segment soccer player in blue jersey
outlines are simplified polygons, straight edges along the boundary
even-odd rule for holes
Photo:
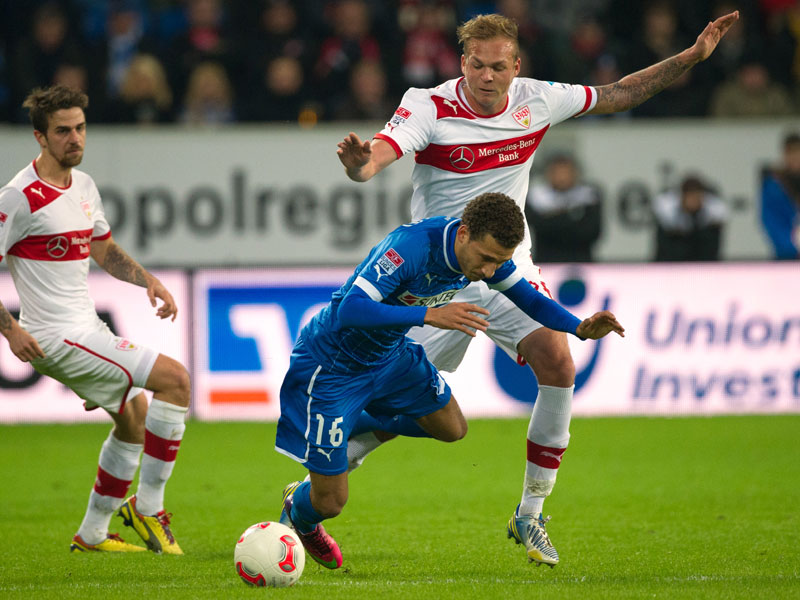
[[[533,289],[522,277],[511,258],[524,236],[524,217],[513,199],[500,193],[485,193],[470,201],[461,218],[434,217],[399,227],[376,245],[343,286],[301,332],[280,392],[281,414],[277,427],[276,450],[305,465],[309,472],[308,481],[290,483],[285,489],[281,521],[294,527],[311,557],[331,570],[343,564],[339,547],[320,522],[339,515],[348,497],[347,439],[360,420],[375,420],[385,432],[450,441],[462,439],[467,431],[466,421],[446,382],[426,356],[423,347],[405,336],[410,327],[426,324],[443,329],[459,330],[471,336],[488,328],[491,314],[481,306],[449,300],[471,281],[484,281],[546,327],[588,339],[598,339],[613,331],[624,336],[624,330],[610,311],[602,311],[582,321],[554,301]]]

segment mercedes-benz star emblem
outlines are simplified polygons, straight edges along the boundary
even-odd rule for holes
[[[49,240],[46,247],[47,252],[51,257],[56,259],[61,258],[66,254],[69,246],[69,242],[65,236],[57,236]]]
[[[465,146],[459,146],[450,153],[449,158],[452,166],[460,170],[465,170],[470,168],[473,164],[475,159],[474,152],[469,148]]]

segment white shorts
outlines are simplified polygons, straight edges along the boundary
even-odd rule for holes
[[[490,289],[483,281],[471,283],[453,297],[452,302],[467,302],[481,306],[491,311],[488,320],[490,324],[486,334],[514,360],[521,364],[517,348],[520,341],[533,331],[544,326],[531,318],[500,292]],[[429,359],[439,370],[451,372],[455,370],[463,359],[472,337],[460,331],[442,329],[431,326],[413,327],[407,335],[423,345]],[[529,259],[520,259],[515,255],[514,260],[524,279],[545,295],[552,298],[549,290],[541,277],[541,269]]]
[[[33,334],[47,357],[33,360],[31,364],[40,373],[62,382],[84,400],[86,409],[90,410],[99,406],[110,412],[122,413],[126,402],[141,392],[146,383],[158,355],[156,351],[133,343],[127,339],[114,335],[104,322],[98,320],[97,324],[84,329],[50,334]]]

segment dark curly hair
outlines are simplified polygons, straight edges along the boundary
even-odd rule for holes
[[[490,234],[503,247],[509,249],[516,248],[524,238],[525,222],[522,212],[514,200],[502,193],[484,193],[469,202],[462,215],[462,224],[466,226],[471,239],[481,240],[485,235]]]
[[[35,130],[43,133],[47,132],[50,115],[59,110],[77,107],[85,111],[89,102],[88,97],[84,92],[61,85],[57,85],[46,88],[35,88],[27,97],[21,105],[29,110],[29,118]]]

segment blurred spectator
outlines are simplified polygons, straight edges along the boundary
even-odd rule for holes
[[[198,64],[191,73],[181,112],[179,118],[181,122],[190,124],[201,125],[229,123],[235,121],[234,107],[234,93],[230,81],[224,68],[218,63],[210,61]]]
[[[387,80],[386,75],[380,63],[373,61],[362,60],[353,67],[349,82],[349,94],[345,101],[336,108],[333,115],[337,120],[385,120],[386,116],[392,114],[396,107],[396,103],[387,97]]]
[[[589,262],[593,260],[593,248],[601,233],[601,219],[602,195],[598,188],[580,181],[578,165],[570,155],[557,155],[548,161],[545,172],[545,181],[531,185],[526,204],[526,212],[534,239],[534,258],[537,263],[562,262]]]
[[[678,190],[670,190],[656,196],[653,201],[653,210],[656,227],[656,242],[655,261],[711,261],[720,259],[721,232],[727,220],[728,212],[726,204],[699,176],[691,175],[684,178]]]
[[[173,121],[173,94],[168,82],[164,68],[157,58],[148,54],[140,54],[133,58],[123,81],[119,98],[109,103],[107,118],[108,122],[146,124],[161,123]]]
[[[734,0],[717,0],[713,6],[708,19],[712,20],[736,10],[740,10],[740,19],[731,26],[725,37],[725,44],[720,44],[706,62],[708,68],[702,73],[717,85],[733,77],[744,59],[748,56],[762,53],[763,49],[759,32],[757,15],[754,9],[748,10],[747,3]]]
[[[23,35],[13,53],[12,103],[15,107],[20,106],[23,99],[33,88],[51,85],[58,66],[66,62],[77,64],[82,62],[83,53],[76,37],[72,34],[67,16],[58,2],[45,2],[38,7],[34,13],[31,28],[31,35]],[[23,111],[20,108],[15,120],[23,121],[27,120]]]
[[[559,81],[571,81],[587,83],[600,57],[614,55],[610,49],[606,32],[598,19],[593,15],[586,15],[577,22],[576,26],[570,33],[567,39],[568,46],[559,53],[560,57],[557,77]]]
[[[249,121],[286,122],[297,122],[301,111],[305,109],[308,103],[305,91],[304,73],[301,62],[296,58],[285,56],[275,58],[267,64],[260,79],[255,83],[241,103],[242,119]]]
[[[518,38],[524,71],[520,75],[544,80],[561,81],[573,81],[568,79],[559,71],[558,48],[557,40],[559,36],[545,26],[540,19],[545,18],[552,13],[536,11],[529,0],[498,0],[496,4],[497,12],[515,20],[518,25]]]
[[[679,28],[680,18],[675,4],[667,0],[658,0],[646,5],[642,17],[641,28],[633,43],[627,47],[625,72],[634,72],[672,56],[692,44]],[[649,117],[679,117],[702,116],[707,113],[707,106],[712,89],[711,83],[702,74],[703,64],[697,66],[697,73],[687,72],[670,86],[649,101],[642,104],[631,111],[634,116]]]
[[[364,0],[339,0],[331,5],[332,33],[324,39],[320,48],[318,58],[313,70],[313,84],[318,99],[326,103],[326,114],[333,114],[331,109],[343,101],[342,96],[346,96],[346,86],[341,85],[348,80],[353,66],[361,60],[380,61],[382,57],[379,43],[372,34],[369,7]]]
[[[406,86],[423,87],[431,87],[443,80],[447,80],[461,75],[460,60],[456,42],[451,37],[456,25],[456,17],[454,8],[450,2],[434,2],[426,0],[406,0],[399,5],[397,17],[399,26],[405,37],[402,54],[402,70]]]
[[[89,78],[87,68],[82,64],[66,62],[57,66],[53,79],[53,85],[62,85],[69,88],[79,90],[88,93]]]
[[[175,38],[169,48],[169,59],[170,83],[177,97],[183,97],[191,74],[196,66],[205,61],[219,61],[229,73],[243,73],[244,69],[240,61],[238,38],[227,31],[225,24],[225,6],[221,0],[186,0],[186,11],[187,29]]]
[[[784,138],[782,164],[771,170],[766,170],[763,177],[761,197],[761,221],[772,245],[776,259],[800,259],[800,133],[791,133]]]
[[[301,22],[297,4],[286,0],[266,0],[260,13],[257,22],[259,26],[247,52],[248,60],[253,62],[256,73],[262,73],[267,63],[277,57],[286,56],[299,60],[305,70],[310,66],[313,60],[313,45],[309,37],[308,31]]]
[[[800,6],[796,0],[763,0],[759,3],[764,14],[764,23],[766,46],[765,66],[767,65],[774,80],[788,87],[794,87],[800,80]]]
[[[755,58],[747,58],[741,65],[737,71],[734,78],[723,84],[715,90],[711,100],[710,115],[716,117],[768,117],[789,115],[795,112],[791,97],[785,88],[776,82],[771,81],[769,73],[765,65]]]
[[[0,40],[0,122],[5,121],[10,121],[12,113],[11,108],[11,89],[7,57],[7,49],[6,40]]]

